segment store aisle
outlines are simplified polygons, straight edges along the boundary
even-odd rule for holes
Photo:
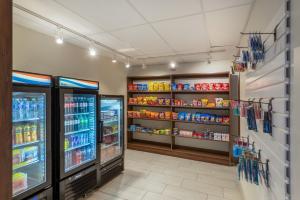
[[[107,184],[90,195],[87,199],[90,200],[174,200],[242,200],[238,184],[236,180],[235,168],[211,164],[166,156],[130,150],[126,150],[125,171],[119,176]]]

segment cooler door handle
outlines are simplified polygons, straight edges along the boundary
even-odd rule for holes
[[[100,121],[100,134],[98,134],[98,143],[102,143],[103,139],[103,121]]]

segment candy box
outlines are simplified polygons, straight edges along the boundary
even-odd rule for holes
[[[133,117],[133,111],[128,111],[128,117],[131,118]]]
[[[134,89],[134,88],[133,84],[128,84],[128,89],[129,91],[133,91]]]
[[[209,84],[208,83],[205,83],[201,84],[201,90],[206,91],[210,90],[209,89]]]
[[[137,84],[133,84],[133,91],[137,91],[138,89],[138,85]]]
[[[223,119],[223,123],[225,124],[229,124],[230,118],[228,116],[224,116]]]
[[[223,100],[222,102],[222,106],[225,107],[229,107],[230,105],[230,100]]]
[[[171,88],[172,86],[172,91],[176,91],[177,89],[177,84],[176,83],[172,83]]]
[[[190,113],[186,113],[185,117],[185,121],[191,121],[192,117],[192,114]]]
[[[160,112],[159,115],[160,120],[161,119],[165,119],[165,113],[164,112]]]
[[[171,105],[171,99],[165,99],[165,105],[169,105],[167,106]]]
[[[227,91],[229,90],[229,83],[222,83],[222,90]]]
[[[216,122],[217,123],[223,123],[223,118],[220,116],[216,116],[216,120],[215,118]]]
[[[164,84],[164,91],[170,91],[170,83],[166,82]]]
[[[223,84],[221,83],[214,83],[214,90],[218,91],[222,90]]]
[[[165,112],[165,119],[169,119],[167,120],[171,119],[171,117],[172,113],[170,112]]]
[[[190,90],[190,84],[186,83],[185,85],[184,83],[183,90]]]
[[[148,90],[150,91],[154,91],[154,82],[153,81],[149,81],[148,84]]]
[[[153,91],[159,91],[159,83],[158,82],[154,82],[153,87]]]
[[[164,105],[165,103],[165,99],[163,98],[158,98],[158,104],[160,105]]]
[[[195,85],[194,83],[194,87],[196,91],[200,91],[201,89],[201,84],[200,83],[196,83]]]
[[[174,120],[178,120],[178,113],[174,112],[172,114],[172,119]]]
[[[151,118],[151,111],[146,111],[146,116],[147,118]]]
[[[179,120],[185,120],[186,114],[186,112],[179,112],[178,117]]]
[[[201,99],[201,103],[202,107],[206,107],[208,103],[208,99]]]
[[[137,84],[137,87],[139,91],[143,91],[143,84]]]
[[[184,85],[182,83],[178,83],[177,85],[177,89],[178,91],[182,91],[184,89]]]
[[[216,116],[214,115],[210,115],[209,117],[209,121],[213,123],[215,122],[216,118]]]
[[[164,91],[164,82],[159,82],[161,83],[157,83],[159,84],[159,88],[158,91]]]
[[[221,108],[219,107],[223,107],[223,98],[215,98],[216,107]]]
[[[198,106],[198,99],[193,99],[192,104],[195,108],[196,107]]]

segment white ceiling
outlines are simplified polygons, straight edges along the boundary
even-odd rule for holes
[[[248,20],[254,0],[87,0],[14,0],[14,2],[45,17],[90,37],[110,47],[135,58],[143,59],[150,57],[158,57],[154,59],[147,59],[151,63],[160,63],[167,62],[171,59],[175,59],[179,62],[192,62],[201,61],[209,59],[214,60],[231,59],[234,52],[234,48],[217,48],[224,52],[210,53],[204,53],[200,54],[200,52],[208,52],[216,50],[213,46],[235,46],[239,44],[240,38],[240,32],[244,30],[247,24]],[[56,27],[15,8],[14,11],[14,22],[27,27],[46,34],[51,35],[55,34]],[[88,42],[64,31],[65,40],[80,46],[87,48]],[[170,55],[181,55],[176,57]]]

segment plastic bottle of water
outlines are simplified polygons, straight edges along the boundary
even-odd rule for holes
[[[17,109],[19,113],[19,119],[22,120],[26,117],[24,116],[25,108],[25,102],[23,98],[19,98],[18,105],[18,109]]]

